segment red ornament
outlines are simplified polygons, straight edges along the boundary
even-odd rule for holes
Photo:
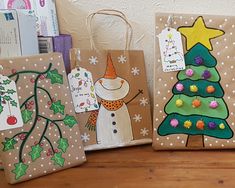
[[[55,153],[58,153],[58,149],[55,149]]]
[[[54,123],[50,123],[50,126],[53,127],[54,125]]]
[[[46,103],[50,106],[52,104],[51,101],[49,101]]]
[[[7,121],[8,124],[11,125],[15,125],[17,122],[17,118],[16,117],[12,115],[13,116],[8,116]]]
[[[56,100],[56,98],[53,97],[52,100],[54,103]]]
[[[30,105],[34,105],[34,101],[30,101]]]

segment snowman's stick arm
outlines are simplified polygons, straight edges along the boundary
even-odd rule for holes
[[[143,90],[138,90],[138,93],[131,99],[126,103],[126,105],[133,101],[133,100],[141,94],[143,94]]]

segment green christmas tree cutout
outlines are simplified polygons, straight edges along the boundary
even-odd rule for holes
[[[15,149],[16,144],[20,144],[19,147],[19,159],[18,163],[14,164],[14,168],[11,172],[15,174],[15,179],[19,180],[27,174],[27,169],[36,161],[41,158],[45,149],[43,142],[47,142],[50,147],[46,155],[55,163],[53,164],[63,167],[66,159],[62,155],[67,152],[69,146],[69,142],[67,138],[63,136],[61,128],[59,124],[62,122],[67,128],[73,128],[78,123],[74,116],[71,116],[65,113],[65,106],[61,100],[57,100],[52,97],[51,93],[44,88],[38,86],[39,80],[43,81],[44,79],[48,79],[52,85],[57,84],[63,84],[63,75],[59,74],[59,71],[56,69],[51,70],[53,65],[50,63],[46,71],[42,72],[37,71],[33,70],[25,70],[16,72],[9,76],[10,79],[16,78],[16,84],[21,76],[25,74],[34,74],[37,76],[31,81],[33,85],[33,94],[26,99],[24,101],[20,106],[23,121],[28,127],[30,122],[31,122],[29,131],[25,132],[20,132],[15,135],[11,138],[5,138],[5,142],[2,142],[3,146],[3,152],[7,152]],[[35,144],[31,146],[31,151],[27,153],[30,157],[32,162],[30,165],[25,164],[27,163],[23,157],[26,144],[29,138],[33,135],[36,128],[42,118],[46,123],[43,128],[40,123],[40,125],[42,132],[39,142],[35,140]],[[62,119],[51,119],[41,114],[39,107],[38,95],[39,91],[44,92],[48,97],[51,113],[55,115],[60,114],[64,116]],[[46,137],[46,133],[49,131],[49,126],[55,127],[58,131],[60,138],[56,141],[57,145],[52,144],[54,143],[53,138]],[[7,95],[3,96],[3,99],[9,101],[14,105],[17,105],[11,99],[10,94],[15,93],[8,89]],[[2,83],[7,84],[10,82],[7,80]],[[4,90],[4,86],[1,85],[0,90]],[[17,142],[16,138],[20,139]],[[1,111],[1,105],[0,108]]]
[[[228,108],[223,98],[224,94],[224,90],[220,84],[220,75],[216,68],[217,62],[216,58],[212,55],[207,47],[200,43],[196,43],[185,55],[186,70],[179,71],[177,75],[178,82],[174,86],[172,89],[173,97],[166,103],[164,110],[167,115],[166,117],[159,126],[157,131],[160,136],[165,136],[175,134],[185,134],[189,136],[186,143],[186,147],[200,148],[204,147],[204,135],[211,137],[222,139],[229,139],[233,137],[233,132],[226,121],[229,115]],[[184,31],[187,35],[188,30]],[[190,35],[186,37],[189,40]],[[200,36],[198,40],[201,40]]]

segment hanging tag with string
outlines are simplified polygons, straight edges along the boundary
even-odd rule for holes
[[[90,111],[97,110],[99,107],[95,91],[94,82],[93,83],[92,73],[84,68],[80,67],[79,68],[78,62],[77,65],[71,72],[68,76],[69,83],[72,96],[73,102],[75,108],[75,112],[78,113]],[[80,53],[79,51],[77,54],[77,62],[80,61],[81,60]]]
[[[173,15],[169,15],[167,23],[167,27],[161,31],[162,32],[158,35],[159,41],[160,50],[162,65],[164,73],[165,72],[169,72],[183,70],[185,69],[185,64],[183,48],[182,40],[181,35],[176,29],[172,27],[173,23],[174,16]]]
[[[17,128],[23,127],[23,120],[20,108],[20,106],[18,98],[17,90],[15,81],[10,79],[9,77],[5,76],[2,74],[3,70],[3,68],[0,64],[0,123],[1,121],[0,127],[0,131]]]

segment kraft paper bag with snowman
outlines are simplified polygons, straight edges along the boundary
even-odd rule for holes
[[[72,72],[68,75],[76,113],[80,123],[81,137],[85,146],[85,150],[94,150],[127,146],[142,144],[151,143],[152,131],[152,126],[149,95],[148,91],[143,51],[123,50],[82,50],[73,48],[71,51],[71,66]],[[98,11],[98,14],[107,13],[106,11]],[[122,14],[120,17],[126,21]],[[85,88],[89,88],[87,91]]]
[[[155,150],[178,149],[222,149],[235,148],[235,139],[234,135],[235,127],[235,119],[234,115],[235,105],[235,79],[234,75],[235,61],[234,49],[235,33],[235,17],[227,16],[193,15],[179,14],[156,14],[156,21],[155,52],[156,57],[155,62],[154,107],[154,127],[153,146]],[[183,47],[183,51],[180,50],[180,42]],[[179,64],[184,62],[184,66]]]
[[[93,101],[90,103],[97,105],[97,108],[81,112],[77,112],[77,117],[80,123],[81,137],[85,146],[85,150],[93,150],[126,146],[151,143],[152,131],[151,115],[145,70],[143,51],[129,51],[128,56],[124,56],[124,51],[103,51],[98,53],[94,51],[73,49],[71,51],[72,62],[72,69],[77,69],[77,64],[88,72],[92,74],[94,93],[97,102],[93,103]],[[78,80],[77,84],[72,85],[76,88],[82,88]],[[80,101],[83,106],[89,97],[85,97],[84,102]],[[80,53],[81,62],[77,58],[77,53]]]
[[[0,143],[1,143],[0,150],[1,158],[3,162],[4,169],[8,182],[12,184],[28,180],[68,168],[82,164],[86,160],[80,135],[79,124],[76,118],[63,61],[62,55],[58,53],[50,54],[0,60],[1,67],[0,76]]]

